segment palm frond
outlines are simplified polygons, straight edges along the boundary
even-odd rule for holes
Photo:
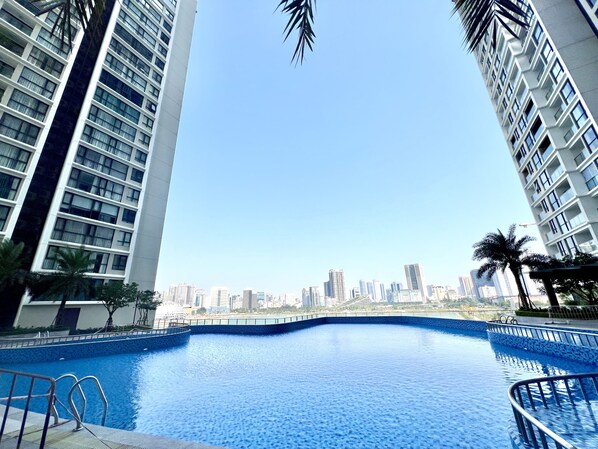
[[[526,28],[529,26],[527,12],[519,0],[454,0],[453,14],[458,14],[461,18],[465,33],[464,41],[469,51],[473,51],[492,26],[493,46],[496,42],[497,26],[502,26],[511,34],[516,37],[514,29],[514,25],[518,25]]]
[[[85,31],[90,25],[92,14],[103,11],[106,5],[106,0],[27,0],[32,7],[31,9],[37,16],[54,10],[57,14],[57,18],[52,29],[52,34],[58,37],[61,41],[61,45],[71,49],[77,32],[77,24],[80,24]]]
[[[287,14],[289,17],[287,24],[283,32],[285,36],[283,41],[286,41],[294,31],[298,31],[298,37],[297,44],[294,51],[291,62],[302,63],[304,59],[306,48],[313,51],[313,46],[315,35],[313,28],[314,20],[314,12],[316,0],[281,0],[276,9],[281,9],[282,13]]]

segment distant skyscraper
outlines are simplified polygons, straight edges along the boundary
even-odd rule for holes
[[[367,289],[366,281],[362,280],[359,281],[359,286],[360,294],[361,296],[365,296],[368,294]]]
[[[330,296],[335,298],[339,303],[343,302],[347,299],[345,291],[345,286],[344,275],[343,270],[338,270],[330,269],[329,272],[329,283],[332,294]]]
[[[243,292],[243,309],[250,310],[256,309],[257,307],[254,294],[252,289],[244,289]]]
[[[459,276],[459,282],[462,294],[467,297],[475,297],[474,293],[473,291],[474,287],[471,276]]]
[[[181,306],[193,306],[194,302],[195,292],[195,287],[191,285],[187,284],[179,284],[170,286],[168,294],[168,300],[172,302]]]
[[[331,297],[333,296],[332,291],[331,282],[329,281],[325,281],[324,284],[324,293],[325,297]]]
[[[407,284],[409,290],[416,290],[420,292],[423,300],[425,300],[426,296],[426,288],[423,273],[419,265],[420,264],[410,264],[404,266]]]
[[[403,288],[401,283],[396,282],[392,282],[391,285],[391,290],[393,293],[397,293],[401,291],[402,289]]]
[[[373,301],[378,302],[382,301],[383,295],[382,297],[381,285],[380,281],[376,280],[373,280],[372,285],[373,283]]]
[[[211,287],[211,298],[210,311],[215,312],[226,312],[230,310],[230,295],[228,287]]]
[[[302,291],[302,298],[303,306],[309,308],[313,307],[317,307],[321,305],[321,301],[319,289],[316,285],[308,288],[304,288]]]
[[[474,288],[473,290],[474,294],[477,299],[481,299],[483,297],[480,293],[480,287],[484,286],[491,287],[495,288],[493,281],[486,277],[478,278],[477,275],[478,270],[471,270],[470,273]]]
[[[374,298],[374,286],[372,282],[367,282],[367,294],[371,300],[372,299]]]

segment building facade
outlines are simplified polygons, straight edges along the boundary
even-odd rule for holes
[[[555,256],[574,255],[577,251],[598,254],[598,129],[596,119],[598,115],[598,31],[597,2],[590,0],[528,0],[530,30],[519,30],[519,39],[502,30],[498,34],[496,46],[492,45],[490,35],[478,45],[475,54],[535,220],[548,253]]]
[[[344,274],[343,270],[338,270],[330,269],[329,272],[329,281],[330,296],[336,299],[339,304],[347,300],[345,285]]]
[[[404,266],[407,285],[407,290],[415,290],[420,292],[421,297],[425,302],[426,296],[426,286],[424,276],[419,264],[410,264]]]
[[[0,45],[0,237],[24,243],[28,270],[42,272],[57,269],[56,251],[61,248],[86,248],[93,261],[90,274],[91,290],[109,280],[136,282],[142,290],[153,290],[154,286],[180,115],[196,7],[196,0],[106,0],[105,10],[93,18],[96,29],[77,33],[71,50],[50,32],[58,16],[54,11],[38,16],[29,11],[36,9],[25,1],[0,0],[0,29],[5,37]],[[48,325],[58,306],[56,301],[34,301],[19,297],[3,310],[4,320],[23,326]],[[102,304],[80,298],[69,305],[68,324],[80,327],[94,327]],[[115,317],[118,324],[121,315],[133,312],[123,308]]]

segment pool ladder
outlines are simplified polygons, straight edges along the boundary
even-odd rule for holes
[[[90,382],[95,386],[98,393],[103,404],[103,410],[101,424],[104,427],[107,413],[108,402],[102,387],[98,379],[94,376],[86,376],[79,379],[74,374],[64,374],[56,378],[56,385],[60,381],[66,379],[72,380],[73,384],[70,389],[68,395],[68,403],[71,410],[66,410],[72,415],[76,422],[76,426],[74,431],[78,431],[84,428],[82,423],[84,419],[87,403],[87,399],[81,386],[83,382]],[[52,404],[51,412],[54,419],[54,425],[57,426],[59,418],[58,411],[56,407],[56,396],[55,394]],[[78,409],[73,398],[74,391],[78,392],[82,403],[81,412]],[[65,408],[67,407],[63,404]]]

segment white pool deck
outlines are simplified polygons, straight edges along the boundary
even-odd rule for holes
[[[86,424],[84,430],[74,431],[75,425],[74,421],[61,421],[58,426],[49,428],[44,449],[195,449],[224,449],[219,447],[155,436],[94,425]],[[39,445],[44,418],[44,415],[29,412],[23,438],[20,449],[39,449]],[[18,436],[21,423],[22,411],[11,408],[2,440],[0,444],[0,449],[17,449],[17,436]],[[0,417],[4,415],[5,407],[0,405]]]

